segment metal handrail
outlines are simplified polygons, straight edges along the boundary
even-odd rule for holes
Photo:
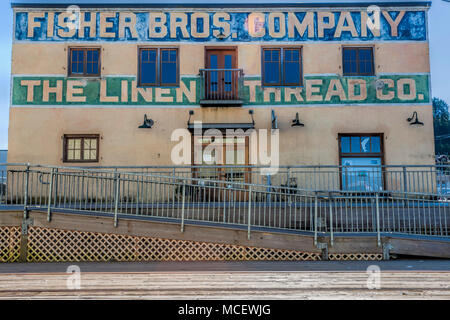
[[[253,227],[262,227],[280,230],[296,230],[313,233],[316,240],[318,234],[329,235],[333,240],[337,233],[374,233],[379,243],[381,233],[397,233],[417,235],[450,237],[450,202],[434,193],[391,191],[360,192],[336,190],[307,190],[285,186],[268,186],[263,184],[205,179],[162,174],[127,172],[69,167],[20,165],[14,164],[12,170],[7,171],[7,186],[5,194],[0,193],[0,203],[6,208],[19,205],[23,207],[25,219],[30,208],[45,210],[50,222],[52,210],[82,211],[91,214],[99,213],[112,215],[116,227],[119,222],[119,216],[135,216],[162,217],[176,220],[181,218],[182,230],[188,221],[198,220],[216,224],[246,225],[250,234]],[[49,179],[42,179],[45,174]]]

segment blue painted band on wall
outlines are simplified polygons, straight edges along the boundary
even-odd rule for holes
[[[88,42],[107,41],[136,41],[222,42],[286,41],[297,42],[320,41],[427,41],[426,11],[381,11],[380,13],[366,12],[329,11],[324,14],[320,11],[274,12],[206,12],[202,11],[184,12],[122,12],[112,11],[107,15],[92,11],[75,12],[73,21],[66,12],[43,12],[34,16],[27,12],[15,12],[15,41],[84,41]],[[94,15],[96,22],[88,26]],[[80,24],[80,14],[84,21],[84,25]]]

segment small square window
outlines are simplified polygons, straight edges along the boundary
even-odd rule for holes
[[[68,75],[75,77],[96,77],[100,76],[100,48],[70,48],[69,53],[69,69]]]
[[[373,48],[369,47],[344,47],[343,50],[343,72],[344,76],[374,76],[374,61]]]
[[[64,135],[63,160],[65,162],[98,162],[99,140],[99,135]]]

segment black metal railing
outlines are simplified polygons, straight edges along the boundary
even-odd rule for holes
[[[223,103],[230,104],[242,104],[243,98],[242,99],[243,87],[243,69],[200,69],[200,74],[202,86],[200,102],[202,104],[219,104]]]

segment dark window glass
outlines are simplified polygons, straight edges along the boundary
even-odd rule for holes
[[[342,137],[341,140],[341,152],[344,153],[349,153],[350,151],[350,137]]]
[[[69,66],[69,76],[100,76],[100,49],[84,48],[71,48],[69,56],[70,57]]]
[[[264,55],[264,84],[280,84],[280,49],[266,49]]]
[[[345,76],[356,76],[360,75],[367,76],[374,75],[373,48],[343,48],[343,72]]]
[[[350,154],[378,153],[381,153],[381,139],[379,135],[369,136],[363,136],[347,135],[349,136],[342,135],[340,137],[341,153]]]
[[[95,75],[99,73],[99,57],[98,50],[87,50],[87,56],[86,69],[87,67],[86,73],[90,75]]]
[[[351,137],[351,153],[359,153],[360,151],[360,137]]]
[[[178,83],[178,49],[152,48],[140,48],[139,85],[142,86],[176,86]]]
[[[263,48],[263,85],[274,86],[302,86],[301,61],[301,49],[297,48]]]
[[[381,152],[380,137],[376,136],[371,138],[371,145],[372,153],[377,153]]]
[[[284,52],[285,53],[284,60],[284,81],[287,86],[289,84],[296,85],[300,84],[300,49],[285,49]]]
[[[161,85],[176,85],[177,81],[177,53],[175,49],[161,49]]]
[[[141,52],[141,62],[140,60],[141,65],[140,80],[142,85],[157,85],[157,79],[156,75],[157,71],[157,49],[142,49]]]

